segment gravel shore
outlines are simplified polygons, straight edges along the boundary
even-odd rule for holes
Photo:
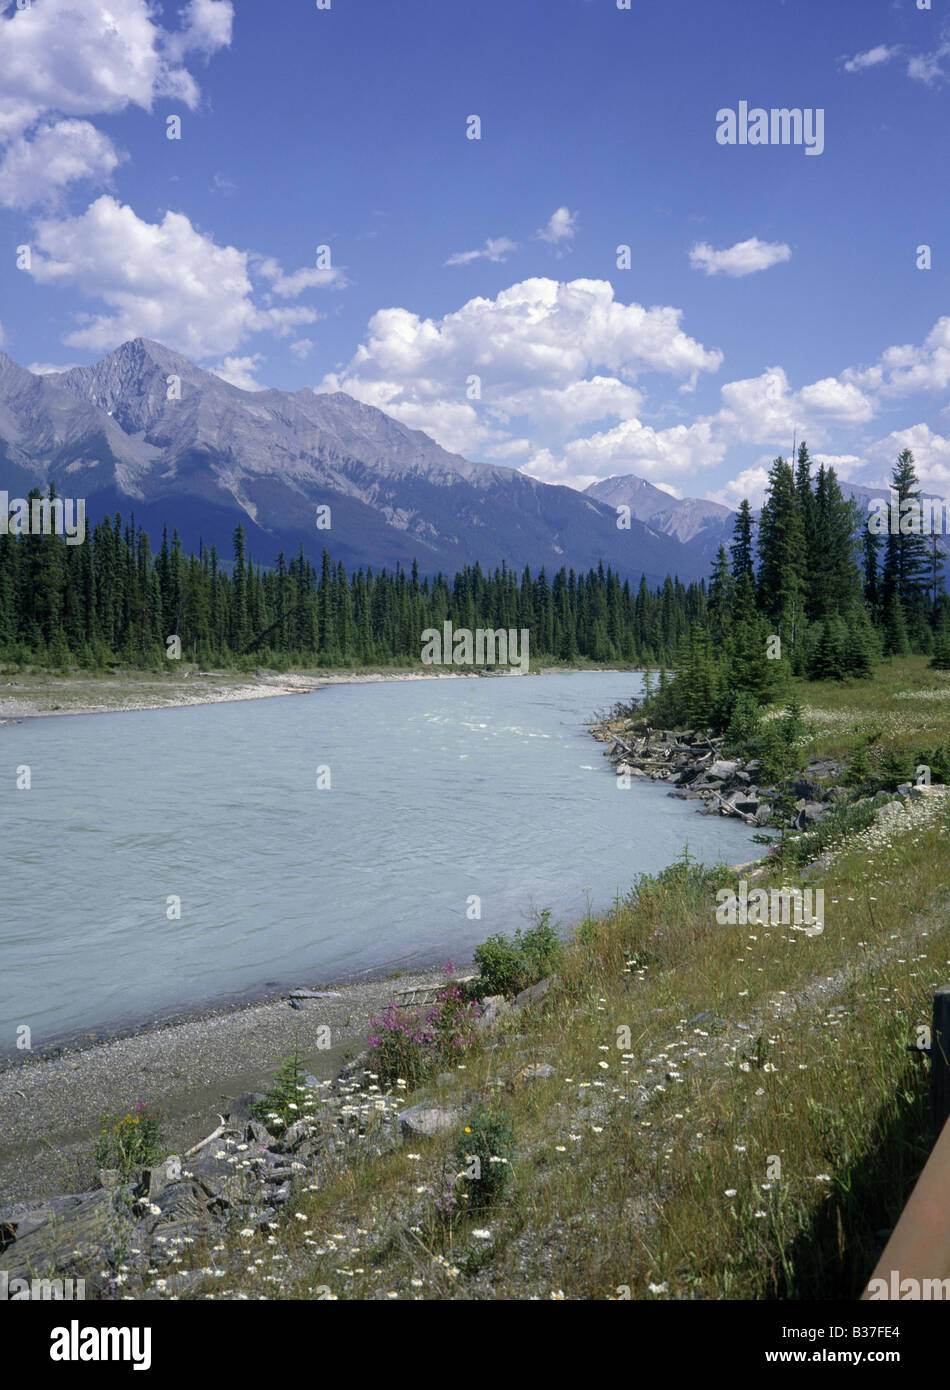
[[[444,971],[437,969],[353,984],[314,986],[339,996],[300,1001],[295,1009],[287,997],[165,1025],[49,1058],[21,1060],[0,1073],[0,1204],[89,1189],[95,1185],[91,1151],[102,1113],[127,1113],[140,1097],[165,1116],[169,1152],[189,1148],[212,1131],[231,1100],[245,1091],[265,1091],[281,1060],[298,1044],[308,1072],[327,1080],[365,1046],[369,1017],[387,1006],[397,991],[444,982]],[[329,1026],[330,1049],[317,1048],[318,1030]]]

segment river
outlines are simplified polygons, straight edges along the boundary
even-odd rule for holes
[[[564,927],[628,891],[638,873],[668,865],[688,843],[692,855],[707,862],[749,859],[754,851],[749,831],[735,821],[697,815],[695,805],[668,797],[662,785],[637,781],[623,791],[583,721],[640,690],[637,674],[587,672],[538,676],[336,685],[303,696],[159,710],[36,719],[0,729],[0,822],[5,870],[0,923],[0,1053],[14,1050],[18,1026],[29,1026],[34,1048],[88,1029],[119,1029],[162,1011],[196,1008],[280,984],[328,982],[394,969],[470,960],[473,947],[490,934],[528,925],[532,911],[548,907]],[[30,790],[18,789],[16,768],[29,767]]]

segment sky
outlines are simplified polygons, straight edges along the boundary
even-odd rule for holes
[[[0,348],[36,372],[92,362],[131,337],[154,338],[245,389],[344,390],[464,455],[576,487],[632,472],[678,495],[760,503],[770,461],[800,440],[851,482],[884,483],[901,448],[912,448],[925,487],[950,494],[950,119],[950,0],[653,0],[165,0],[6,0],[0,3]],[[739,143],[740,103],[746,104],[753,139]],[[771,110],[801,113],[782,127]]]

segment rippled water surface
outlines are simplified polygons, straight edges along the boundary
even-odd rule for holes
[[[437,680],[331,687],[303,696],[165,710],[42,719],[0,729],[0,800],[4,877],[0,908],[0,1051],[10,1051],[19,1023],[32,1027],[34,1046],[83,1028],[125,1023],[154,1011],[183,1007],[276,982],[314,983],[395,967],[469,960],[472,947],[489,934],[525,925],[532,909],[548,907],[566,924],[628,890],[636,874],[669,864],[685,846],[707,862],[751,857],[751,835],[736,822],[704,816],[650,782],[622,791],[583,721],[639,690],[639,677],[620,673],[584,673],[541,677]],[[16,791],[15,767],[31,767],[32,790]],[[317,768],[329,767],[332,787],[317,790]],[[180,921],[166,916],[171,895],[181,898]],[[481,920],[468,917],[473,896],[481,900]]]

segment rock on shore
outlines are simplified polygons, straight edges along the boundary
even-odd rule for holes
[[[710,730],[667,730],[650,727],[644,719],[608,719],[590,726],[593,737],[607,745],[603,755],[613,762],[618,776],[646,778],[671,784],[670,796],[702,803],[699,809],[704,813],[731,816],[758,827],[776,823],[776,786],[764,784],[763,769],[759,760],[723,756],[725,739]],[[820,822],[834,803],[848,795],[844,788],[833,785],[842,768],[831,759],[817,759],[807,765],[806,776],[797,780],[793,788],[796,799],[785,825],[803,831]]]

